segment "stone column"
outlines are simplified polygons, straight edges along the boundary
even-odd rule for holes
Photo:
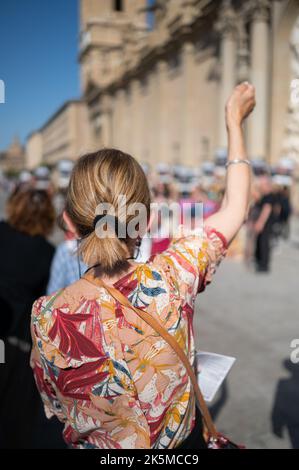
[[[221,78],[219,94],[219,98],[218,147],[221,148],[227,148],[227,136],[225,118],[225,107],[227,100],[236,84],[237,78],[236,74],[237,36],[237,30],[236,15],[231,5],[230,1],[224,0],[219,19],[216,25],[216,28],[220,35],[221,42],[220,47]]]
[[[125,138],[126,134],[125,129],[126,122],[125,105],[125,91],[122,87],[117,91],[116,95],[115,118],[114,123],[115,121],[114,139],[116,147],[123,149],[126,147],[126,142]]]
[[[182,85],[183,89],[182,98],[182,120],[181,124],[182,128],[181,149],[181,154],[184,164],[191,165],[198,165],[199,161],[195,162],[198,157],[199,150],[196,146],[195,136],[196,120],[196,115],[198,111],[196,100],[194,98],[194,87],[199,85],[195,83],[194,66],[194,44],[191,42],[187,42],[183,44],[182,51]]]
[[[131,83],[132,115],[132,122],[131,137],[132,141],[131,143],[132,153],[135,158],[140,161],[141,159],[141,149],[140,144],[142,137],[141,133],[142,131],[142,115],[141,102],[140,81],[136,78],[134,78]]]
[[[155,164],[160,163],[167,162],[168,158],[169,151],[168,144],[168,129],[167,131],[168,123],[168,119],[171,119],[167,114],[166,90],[167,80],[167,73],[168,67],[167,63],[164,59],[160,59],[157,64],[157,92],[155,100],[156,102],[156,114],[157,112],[156,121],[157,125],[156,129],[157,155],[156,159]]]
[[[238,26],[238,41],[237,64],[237,82],[240,83],[249,80],[249,72],[250,74],[249,65],[250,52],[249,50],[248,35],[245,26],[245,22],[246,18],[244,17],[239,19]]]
[[[269,101],[270,85],[269,68],[270,62],[269,57],[270,53],[269,20],[269,0],[252,0],[248,6],[252,15],[251,34],[251,81],[256,89],[256,97],[257,105],[255,110],[248,123],[248,152],[250,157],[266,159],[268,146],[269,118]]]
[[[155,67],[153,67],[148,76],[149,82],[149,104],[145,114],[145,118],[146,128],[148,153],[147,158],[147,162],[154,168],[156,161],[156,150],[157,130],[156,126],[157,118],[157,107],[156,103],[157,93],[157,73]]]
[[[102,97],[101,108],[102,113],[101,116],[102,138],[102,145],[105,146],[112,146],[113,144],[113,128],[111,98],[108,94]]]

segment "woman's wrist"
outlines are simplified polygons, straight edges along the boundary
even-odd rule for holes
[[[237,121],[232,121],[228,123],[228,161],[234,160],[247,159],[247,155],[245,147],[243,129],[242,124]]]
[[[243,131],[242,123],[240,120],[234,119],[227,119],[226,122],[228,132],[241,131],[239,130]]]

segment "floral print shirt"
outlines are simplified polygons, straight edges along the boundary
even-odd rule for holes
[[[179,446],[190,434],[195,422],[195,399],[189,378],[184,367],[170,346],[153,330],[130,309],[122,306],[103,289],[82,279],[50,296],[39,298],[34,304],[32,314],[32,328],[33,346],[31,361],[36,383],[44,403],[47,417],[55,416],[65,424],[63,436],[66,442],[74,448],[125,449],[162,449]],[[213,229],[205,228],[200,234],[194,233],[174,239],[167,251],[150,259],[148,263],[139,265],[131,272],[114,284],[134,305],[144,309],[159,320],[176,339],[193,363],[195,354],[192,320],[196,295],[205,288],[226,251],[226,243],[224,237]]]

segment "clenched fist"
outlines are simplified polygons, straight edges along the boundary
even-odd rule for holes
[[[227,102],[226,109],[226,124],[228,128],[237,125],[241,125],[244,121],[254,109],[256,103],[255,98],[255,87],[247,82],[245,82],[237,86],[236,86]]]

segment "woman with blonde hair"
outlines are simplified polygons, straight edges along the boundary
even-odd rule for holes
[[[151,258],[147,264],[137,264],[134,259],[134,253],[146,228],[137,225],[138,230],[132,235],[131,231],[135,215],[134,210],[124,210],[123,199],[127,208],[143,207],[146,223],[150,223],[150,193],[145,175],[134,158],[118,150],[106,149],[82,157],[75,165],[68,190],[64,218],[69,228],[80,241],[80,253],[90,269],[80,280],[53,295],[38,299],[33,306],[32,319],[32,333],[34,344],[31,362],[48,417],[55,415],[65,424],[64,439],[73,448],[126,449],[205,448],[201,416],[195,405],[195,394],[191,383],[189,367],[178,358],[176,344],[192,364],[195,356],[192,322],[195,298],[211,280],[216,267],[225,254],[227,246],[236,234],[246,218],[250,188],[250,163],[246,158],[243,136],[242,123],[255,106],[254,88],[247,83],[237,86],[227,104],[226,116],[229,144],[228,170],[225,196],[220,210],[206,221],[203,229],[177,236],[165,252]]]

